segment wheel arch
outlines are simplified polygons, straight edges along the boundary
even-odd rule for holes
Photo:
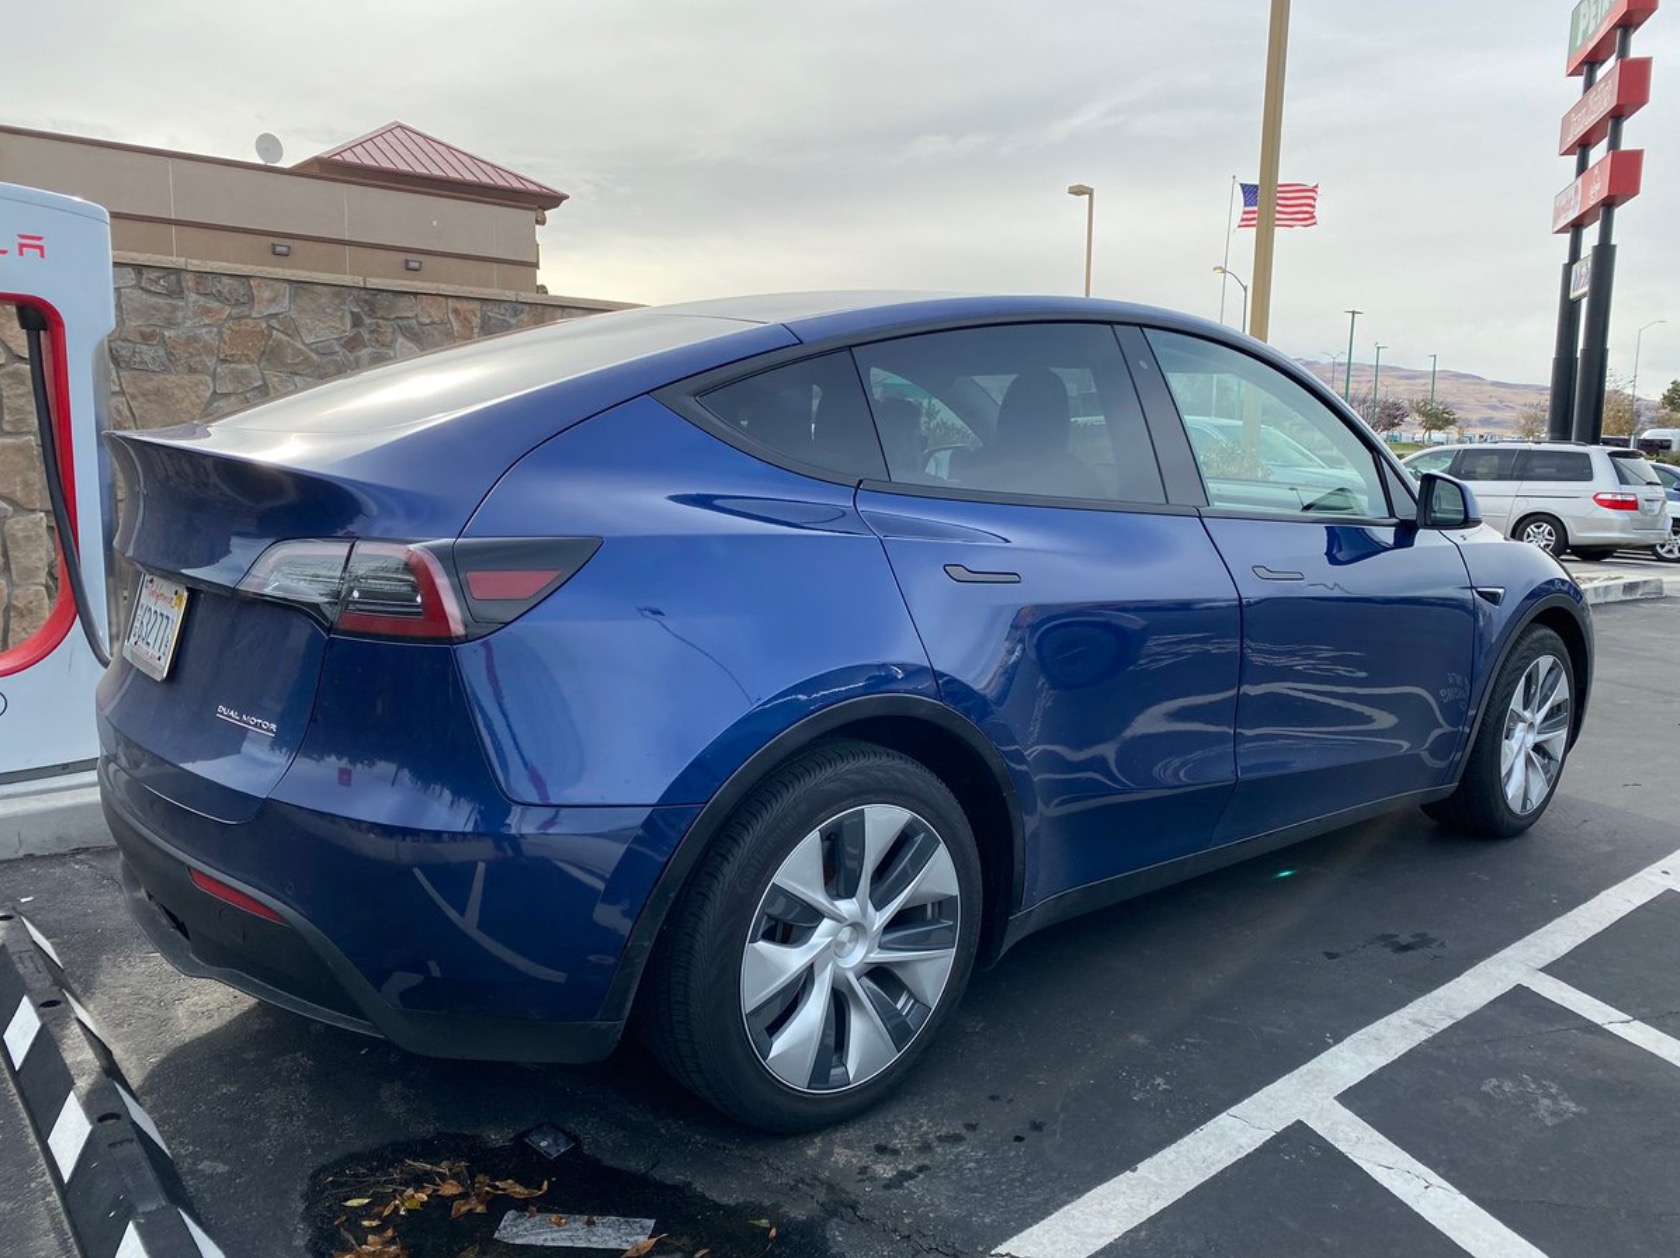
[[[816,744],[836,738],[850,738],[888,748],[919,762],[941,779],[956,796],[974,833],[982,866],[984,896],[980,959],[986,960],[1000,953],[1007,919],[1020,902],[1024,883],[1024,819],[1012,774],[999,750],[973,722],[939,701],[918,695],[892,694],[847,700],[809,715],[772,738],[729,776],[702,810],[672,854],[633,926],[600,1016],[605,1019],[628,1019],[645,970],[672,910],[707,848],[752,791],[782,765]]]
[[[1582,601],[1563,594],[1551,594],[1541,599],[1514,619],[1499,644],[1494,662],[1487,671],[1475,718],[1469,731],[1454,778],[1455,782],[1461,778],[1469,759],[1469,749],[1475,744],[1496,680],[1522,636],[1531,626],[1540,625],[1558,634],[1568,651],[1576,690],[1570,742],[1571,747],[1579,735],[1585,715],[1592,677],[1592,631]]]

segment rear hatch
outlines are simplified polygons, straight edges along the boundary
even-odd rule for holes
[[[235,822],[251,815],[287,771],[307,731],[331,638],[336,633],[409,645],[457,642],[488,632],[548,594],[594,551],[588,539],[498,539],[456,543],[463,527],[498,478],[525,453],[557,432],[640,391],[716,363],[720,339],[748,355],[789,341],[785,328],[639,312],[599,316],[447,350],[316,387],[215,424],[110,436],[113,457],[127,490],[116,548],[133,566],[129,615],[99,694],[105,755],[159,793],[208,816]]]
[[[1618,493],[1633,495],[1637,502],[1637,521],[1634,527],[1644,530],[1667,532],[1669,521],[1667,494],[1660,477],[1639,451],[1611,449],[1609,453],[1618,481]]]

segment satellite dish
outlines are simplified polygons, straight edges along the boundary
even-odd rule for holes
[[[275,165],[282,159],[284,150],[280,140],[271,133],[265,132],[256,137],[255,150],[260,160],[267,165]]]

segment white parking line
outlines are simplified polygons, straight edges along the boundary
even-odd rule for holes
[[[1331,1100],[1427,1040],[1517,986],[1531,982],[1541,969],[1663,892],[1680,888],[1679,850],[1598,895],[1390,1015],[1362,1029],[1128,1171],[1100,1185],[997,1247],[993,1254],[1019,1258],[1087,1258],[1264,1144],[1271,1136],[1298,1121],[1309,1121]]]
[[[1546,974],[1536,974],[1524,980],[1524,984],[1538,994],[1608,1031],[1680,1068],[1680,1041]]]
[[[1391,1142],[1340,1103],[1331,1100],[1308,1120],[1308,1125],[1395,1196],[1475,1258],[1545,1258],[1544,1254],[1480,1207],[1438,1175]]]

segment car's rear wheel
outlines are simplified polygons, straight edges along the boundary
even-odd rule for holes
[[[1512,837],[1527,830],[1544,812],[1556,789],[1569,749],[1574,719],[1574,674],[1568,651],[1558,634],[1540,625],[1527,629],[1493,683],[1479,729],[1457,789],[1451,797],[1426,807],[1426,812],[1444,824],[1467,833],[1499,838]]]
[[[749,798],[705,855],[660,941],[637,1014],[642,1037],[668,1070],[699,1096],[744,1123],[780,1133],[841,1122],[875,1104],[896,1087],[959,1002],[976,953],[981,911],[981,872],[972,833],[959,803],[939,779],[910,758],[869,744],[848,741],[827,744],[782,767]]]
[[[1680,524],[1676,524],[1675,528],[1668,540],[1652,549],[1653,556],[1660,561],[1671,563],[1680,563]]]
[[[1580,559],[1591,562],[1600,562],[1612,558],[1616,552],[1616,547],[1575,547],[1572,552]]]
[[[1511,536],[1515,540],[1539,547],[1555,557],[1561,557],[1567,548],[1567,535],[1563,523],[1555,517],[1544,514],[1536,514],[1522,518],[1513,530]]]

